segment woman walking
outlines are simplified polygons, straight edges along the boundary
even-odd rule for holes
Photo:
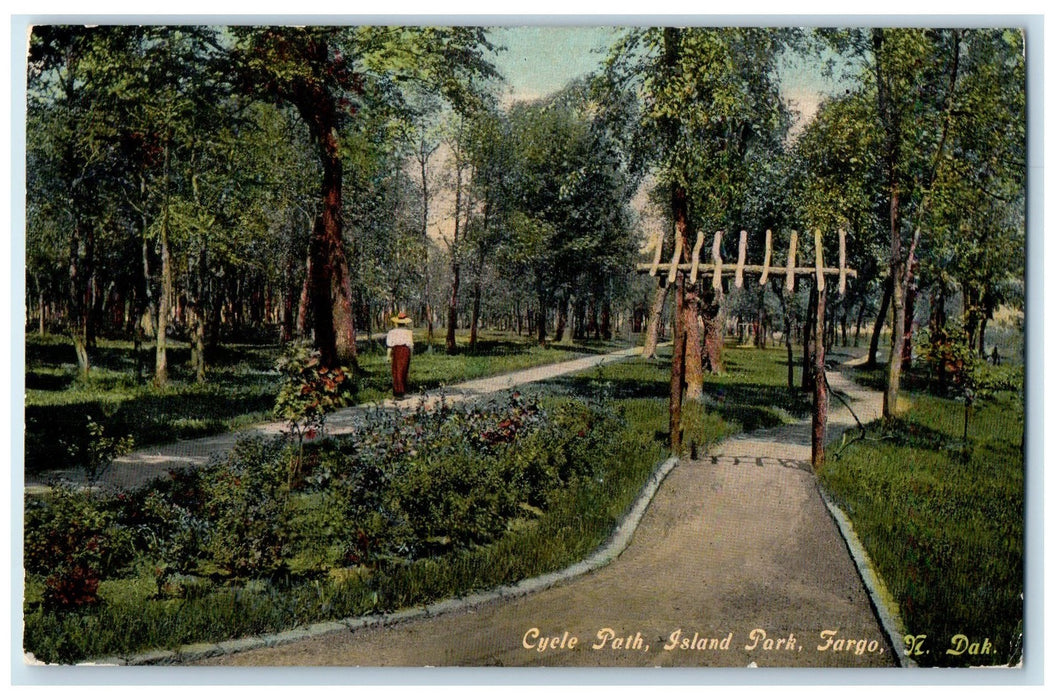
[[[395,326],[386,336],[387,353],[391,364],[394,397],[398,399],[405,395],[410,360],[413,348],[413,338],[411,328],[411,320],[404,311],[391,318]]]

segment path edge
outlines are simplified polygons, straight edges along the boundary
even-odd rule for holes
[[[868,594],[876,616],[899,665],[904,668],[918,668],[917,663],[906,655],[903,642],[905,635],[905,626],[899,615],[896,602],[856,533],[852,522],[841,508],[835,504],[819,480],[815,480],[816,487],[829,513],[835,522]]]
[[[280,632],[221,642],[208,642],[183,646],[173,650],[153,650],[129,656],[115,656],[80,662],[76,666],[128,666],[179,665],[209,658],[299,641],[340,631],[349,631],[432,617],[455,612],[499,600],[516,598],[541,591],[608,565],[628,547],[647,509],[664,480],[680,462],[679,457],[671,456],[657,465],[640,490],[634,502],[604,544],[586,558],[559,570],[479,592],[446,599],[432,604],[403,609],[392,613],[353,617],[315,623]]]

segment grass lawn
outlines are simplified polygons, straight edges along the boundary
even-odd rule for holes
[[[61,467],[69,460],[68,447],[87,441],[87,416],[105,427],[107,436],[131,435],[137,447],[221,433],[270,419],[281,375],[274,368],[282,349],[277,345],[223,345],[209,361],[207,383],[196,384],[188,367],[191,351],[185,343],[173,342],[169,350],[171,384],[162,390],[152,386],[148,377],[153,365],[153,347],[139,350],[140,376],[131,342],[99,339],[99,346],[92,354],[93,369],[87,378],[80,377],[74,363],[74,349],[68,337],[28,335],[26,339],[25,468],[30,475]],[[475,353],[468,350],[467,337],[459,337],[459,352],[447,356],[441,344],[427,349],[423,331],[418,332],[419,351],[412,361],[409,383],[412,392],[625,347],[625,343],[597,341],[568,342],[541,347],[532,339],[511,334],[483,333]],[[362,342],[356,401],[369,402],[390,395],[391,380],[384,348],[376,342]]]
[[[919,392],[904,392],[902,400],[911,406],[896,423],[871,425],[867,438],[831,452],[819,476],[832,497],[845,510],[898,605],[908,635],[926,636],[921,648],[929,652],[912,657],[924,666],[994,665],[1017,661],[1021,648],[1023,609],[1024,472],[1022,445],[1024,416],[1021,396],[1007,391],[974,407],[966,446],[963,442],[964,405],[960,402]],[[969,653],[949,654],[961,644],[953,639],[964,634]],[[874,383],[882,370],[860,376],[864,383]]]
[[[42,659],[64,662],[276,631],[309,622],[399,609],[552,571],[584,558],[607,538],[666,452],[669,361],[636,359],[531,386],[523,399],[541,406],[556,423],[513,444],[498,462],[491,461],[492,448],[466,452],[461,437],[479,435],[475,408],[458,409],[441,420],[426,459],[415,457],[417,438],[387,438],[395,423],[372,430],[368,445],[335,441],[332,453],[308,471],[308,479],[292,490],[285,487],[286,446],[247,447],[236,473],[222,466],[204,482],[170,481],[164,491],[113,497],[109,502],[27,500],[27,553],[69,567],[68,546],[54,547],[47,532],[70,527],[85,542],[108,542],[105,554],[75,543],[74,552],[90,549],[91,566],[110,569],[98,585],[97,602],[70,606],[71,590],[59,588],[67,603],[46,606],[48,565],[34,564],[25,582],[25,647]],[[782,351],[729,350],[729,373],[708,383],[708,407],[689,428],[701,446],[750,426],[779,424],[802,407],[783,385]],[[376,506],[354,500],[394,488],[398,497]],[[406,534],[414,523],[450,524],[454,529]],[[392,514],[410,507],[430,508],[428,517],[398,518]],[[510,427],[503,420],[488,437],[498,449]],[[754,403],[732,407],[730,394]],[[489,518],[503,509],[513,508],[499,522]],[[515,488],[534,495],[507,496]],[[364,468],[371,460],[382,469]]]

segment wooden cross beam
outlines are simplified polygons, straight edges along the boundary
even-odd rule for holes
[[[786,265],[782,268],[772,266],[772,231],[766,230],[764,261],[762,265],[746,265],[747,231],[741,231],[736,265],[725,265],[721,256],[722,231],[716,232],[713,239],[710,263],[700,264],[700,253],[704,243],[704,234],[700,232],[687,262],[683,262],[683,237],[676,237],[675,250],[669,263],[662,263],[662,235],[655,235],[642,252],[654,252],[652,263],[637,264],[636,271],[656,276],[661,270],[668,275],[668,283],[675,283],[679,271],[688,273],[688,282],[695,285],[700,272],[711,275],[713,288],[720,291],[724,275],[733,275],[736,288],[742,288],[744,273],[758,273],[760,287],[766,284],[771,273],[785,275],[785,288],[789,293],[794,291],[795,277],[799,275],[816,276],[817,308],[813,331],[814,341],[813,363],[814,385],[812,428],[812,463],[816,469],[823,462],[828,410],[828,395],[824,361],[824,330],[826,275],[838,275],[838,290],[840,295],[845,293],[846,277],[857,277],[857,271],[846,267],[846,235],[844,230],[839,230],[839,267],[824,267],[822,234],[819,229],[814,231],[814,266],[796,266],[798,231],[791,231]],[[680,392],[675,402],[672,388],[671,416],[672,434],[672,446],[680,446],[680,438],[676,439],[674,433],[680,423]],[[684,377],[684,365],[675,361],[672,365],[672,386],[681,387]]]
[[[662,264],[662,236],[655,236],[642,252],[654,251],[653,262],[637,264],[636,271],[655,277],[660,270],[667,273],[669,282],[673,282],[678,271],[689,272],[689,284],[695,284],[700,272],[711,275],[713,288],[719,289],[723,276],[733,276],[736,288],[742,288],[744,273],[758,273],[760,286],[765,285],[770,274],[783,274],[786,278],[785,288],[790,292],[794,292],[794,280],[797,275],[815,275],[820,290],[825,289],[825,275],[838,275],[838,291],[844,295],[847,277],[857,277],[857,270],[846,267],[846,235],[844,230],[839,230],[839,267],[825,267],[823,263],[822,235],[819,230],[815,231],[815,263],[813,267],[795,265],[799,232],[791,231],[787,261],[784,267],[772,267],[772,231],[767,229],[764,261],[762,265],[746,264],[747,242],[747,231],[741,231],[736,265],[726,265],[721,258],[721,243],[724,231],[714,233],[710,263],[701,263],[700,254],[704,241],[704,233],[699,233],[688,262],[681,262],[683,250],[680,237],[676,240],[675,249],[670,261]]]

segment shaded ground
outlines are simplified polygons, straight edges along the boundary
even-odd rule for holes
[[[469,381],[398,400],[390,399],[374,404],[359,405],[335,412],[327,417],[326,427],[328,434],[335,435],[350,432],[366,411],[378,408],[413,408],[423,401],[427,407],[442,401],[456,402],[510,389],[514,387],[581,371],[640,354],[639,347],[604,354],[589,355],[572,360]],[[286,428],[286,423],[270,421],[241,431],[147,447],[116,459],[113,465],[99,480],[100,484],[126,489],[138,487],[177,468],[205,464],[215,455],[229,451],[240,438],[252,435],[277,435]],[[81,470],[63,469],[26,476],[25,491],[30,494],[46,489],[49,481],[61,479],[83,483],[84,476]]]

